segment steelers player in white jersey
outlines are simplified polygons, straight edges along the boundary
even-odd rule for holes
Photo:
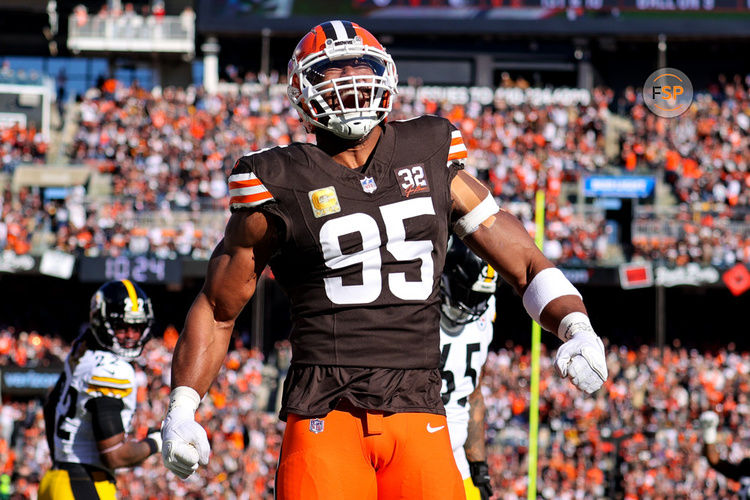
[[[459,239],[453,238],[446,257],[446,264],[441,283],[442,300],[440,325],[442,393],[454,456],[463,480],[467,500],[488,500],[492,493],[486,458],[484,430],[485,406],[480,387],[482,371],[493,335],[493,324],[495,317],[495,296],[497,275],[491,267],[467,248]]]
[[[161,450],[161,438],[158,430],[149,433],[147,438],[137,441],[127,437],[136,408],[135,373],[131,361],[138,357],[149,338],[154,316],[150,299],[138,285],[128,280],[107,282],[98,289],[91,299],[89,328],[75,340],[64,365],[64,369],[44,408],[46,434],[53,466],[42,478],[38,499],[43,500],[116,499],[116,487],[114,469],[134,466]]]

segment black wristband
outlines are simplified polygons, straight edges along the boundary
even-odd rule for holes
[[[150,455],[152,455],[158,453],[159,449],[158,444],[155,439],[151,438],[147,438],[143,440],[149,445],[150,451]]]

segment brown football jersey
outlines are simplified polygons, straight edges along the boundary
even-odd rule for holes
[[[441,411],[431,396],[397,403],[386,395],[422,389],[425,384],[435,385],[435,399],[440,402],[440,376],[435,377],[439,364],[439,282],[445,258],[451,214],[450,182],[462,165],[467,153],[459,132],[445,119],[426,115],[417,119],[387,123],[364,173],[340,165],[315,145],[297,143],[254,153],[239,159],[230,177],[231,210],[259,210],[280,219],[280,248],[270,262],[274,275],[290,299],[293,326],[290,337],[293,352],[292,367],[285,387],[283,416],[288,411],[310,415],[329,411],[341,396],[367,408],[397,411]]]

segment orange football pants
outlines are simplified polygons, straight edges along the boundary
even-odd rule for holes
[[[276,480],[276,500],[396,500],[465,500],[465,492],[462,480],[454,460],[445,416],[425,413],[387,413],[350,408],[334,410],[322,419],[304,418],[293,414],[289,414],[283,439]]]

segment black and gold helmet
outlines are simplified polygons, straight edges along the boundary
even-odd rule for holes
[[[139,356],[144,346],[150,337],[150,332],[154,319],[152,304],[145,292],[135,283],[128,280],[108,281],[100,287],[91,298],[90,307],[90,329],[95,339],[103,349],[108,350],[121,357],[133,359]],[[137,340],[131,339],[121,344],[116,335],[116,331],[133,327],[141,332],[140,336]]]
[[[441,280],[441,289],[442,299],[441,310],[443,315],[454,324],[465,324],[476,320],[486,311],[490,297],[495,293],[497,284],[497,274],[491,266],[476,255],[458,238],[452,238],[447,252],[444,270]]]

